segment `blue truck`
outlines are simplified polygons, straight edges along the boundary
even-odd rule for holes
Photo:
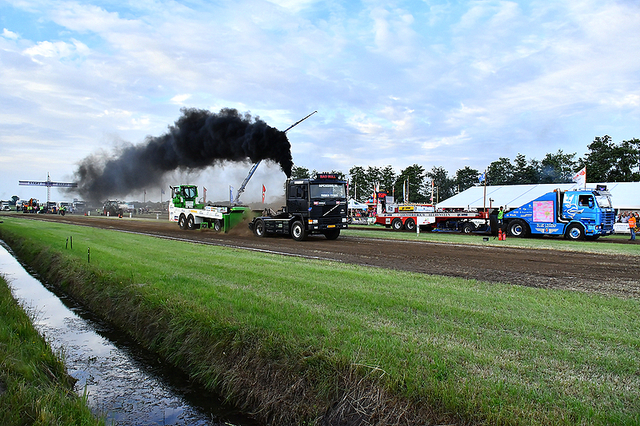
[[[605,186],[599,186],[595,189],[574,190],[564,191],[556,190],[545,194],[521,206],[505,213],[503,227],[509,236],[520,237],[526,237],[532,235],[550,235],[563,236],[570,240],[595,240],[601,236],[609,235],[614,233],[615,213],[611,203],[611,197]]]

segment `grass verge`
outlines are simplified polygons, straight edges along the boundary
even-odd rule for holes
[[[440,232],[422,232],[418,235],[414,232],[396,232],[385,230],[382,226],[372,225],[355,226],[341,232],[344,236],[417,241],[427,241],[440,243],[473,245],[535,249],[541,249],[608,254],[631,256],[640,256],[640,243],[619,244],[604,242],[611,241],[627,243],[629,235],[615,235],[603,237],[597,241],[571,241],[556,237],[508,238],[502,241],[489,237],[488,241],[483,241],[483,235],[477,234],[466,235],[458,233]]]
[[[565,291],[554,291],[337,264],[193,244],[56,223],[9,219],[0,228],[1,237],[24,259],[50,281],[58,283],[95,312],[132,334],[139,341],[190,373],[193,377],[271,424],[419,424],[454,422],[460,424],[572,425],[640,424],[640,301]],[[65,240],[73,235],[74,249],[65,249]]]
[[[20,425],[64,426],[69,425],[104,425],[104,421],[95,418],[86,404],[86,398],[80,397],[73,391],[73,379],[67,375],[63,362],[52,351],[50,346],[33,327],[30,318],[15,301],[4,278],[0,276],[0,424],[7,426]]]

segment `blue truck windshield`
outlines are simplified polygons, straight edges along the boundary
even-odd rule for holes
[[[596,195],[596,199],[599,207],[602,208],[611,208],[612,206],[610,197],[607,195]]]
[[[310,198],[313,199],[340,198],[338,199],[346,198],[345,184],[323,183],[319,184],[310,184]]]

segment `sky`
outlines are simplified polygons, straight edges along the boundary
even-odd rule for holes
[[[162,135],[181,115],[181,108],[199,108],[216,112],[229,107],[264,120],[268,125],[283,130],[313,111],[317,113],[287,133],[295,165],[318,171],[348,171],[352,166],[391,166],[398,172],[414,164],[445,168],[451,177],[465,165],[481,171],[502,156],[512,159],[519,153],[536,160],[559,150],[581,157],[596,136],[610,135],[615,143],[640,137],[640,4],[635,0],[506,1],[294,0],[174,1],[98,1],[0,0],[0,198],[47,198],[46,187],[18,186],[18,180],[71,182],[80,162],[90,156],[117,156],[118,149]],[[228,199],[228,186],[239,187],[252,163],[223,163],[198,172],[169,174],[157,187],[128,195],[126,200],[161,200],[160,189],[170,184],[191,183],[207,187],[210,199]],[[267,200],[281,193],[285,175],[276,164],[261,164],[246,190],[246,201],[259,198],[263,183],[267,189]],[[73,196],[53,187],[51,200],[70,200]]]

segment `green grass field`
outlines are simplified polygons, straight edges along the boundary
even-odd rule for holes
[[[640,425],[640,301],[575,292],[537,289],[301,259],[180,242],[64,224],[5,218],[0,234],[26,261],[43,265],[38,269],[86,301],[97,313],[122,326],[162,356],[187,369],[203,384],[215,388],[248,407],[287,412],[274,414],[291,425],[312,421],[337,400],[350,400],[344,395],[385,395],[388,424],[429,414],[433,421],[448,420],[473,424],[561,425]],[[475,236],[434,234],[443,242],[464,243]],[[304,389],[273,403],[274,394],[298,386]],[[74,250],[65,248],[65,240],[73,235]],[[254,388],[248,393],[241,388],[253,379]],[[617,250],[613,244],[600,244],[604,250]],[[349,231],[361,236],[368,231]]]

